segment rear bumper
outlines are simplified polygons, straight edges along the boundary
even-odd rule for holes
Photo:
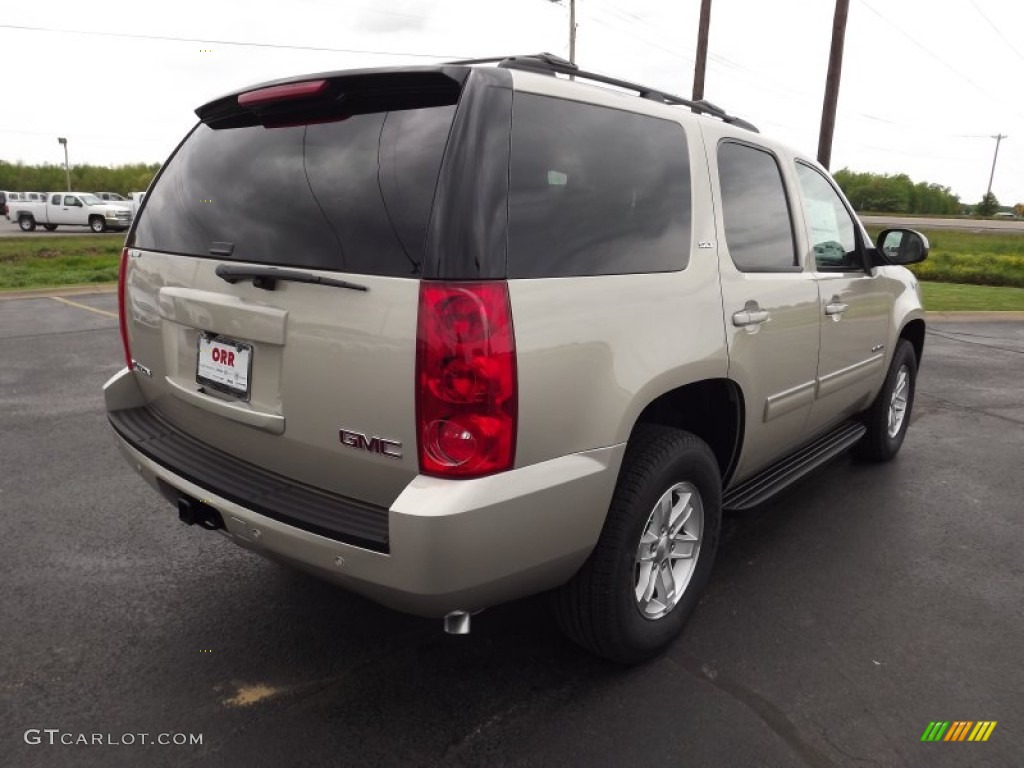
[[[117,443],[125,458],[151,485],[166,494],[168,488],[206,502],[220,513],[225,523],[224,534],[238,544],[270,558],[287,562],[400,611],[437,618],[455,610],[473,611],[557,586],[573,576],[597,542],[612,493],[625,446],[621,445],[570,455],[484,478],[455,481],[417,475],[386,511],[386,545],[381,552],[287,523],[277,509],[260,511],[198,483],[165,459],[156,462],[144,443],[132,445],[133,435],[117,431]],[[105,385],[108,412],[145,407],[132,373],[123,370]]]

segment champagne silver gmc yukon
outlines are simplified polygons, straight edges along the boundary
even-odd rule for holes
[[[121,450],[131,465],[177,508],[182,521],[215,530],[259,554],[303,568],[396,609],[444,619],[449,632],[468,631],[471,613],[526,595],[550,590],[557,621],[573,640],[607,658],[630,663],[651,656],[680,632],[710,575],[724,510],[752,507],[849,447],[872,460],[892,459],[907,433],[925,330],[919,289],[904,265],[926,257],[928,242],[913,230],[886,230],[874,245],[832,179],[810,156],[786,148],[714,106],[581,71],[548,54],[433,66],[345,71],[260,84],[200,106],[197,124],[164,165],[130,230],[121,262],[120,311],[126,367],[105,385],[106,407]]]

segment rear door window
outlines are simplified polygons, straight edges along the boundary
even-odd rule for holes
[[[526,93],[516,93],[513,102],[509,207],[508,277],[515,278],[552,277],[674,271],[686,268],[690,252],[691,186],[686,134],[679,123],[636,113]]]
[[[231,260],[389,276],[418,275],[440,166],[456,106],[446,105],[354,115],[336,122],[270,128],[259,125],[215,129],[200,123],[165,167],[149,195],[135,231],[135,246],[149,250],[208,258],[212,243],[232,243]]]
[[[726,243],[733,262],[740,271],[799,271],[788,200],[777,159],[770,152],[744,143],[725,141],[718,146],[718,164]]]

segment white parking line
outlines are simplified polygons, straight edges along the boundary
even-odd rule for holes
[[[103,310],[56,296],[50,296],[51,299],[64,304],[93,312],[116,319],[118,318],[118,313]]]

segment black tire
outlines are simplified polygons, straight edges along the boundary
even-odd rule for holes
[[[21,216],[18,221],[19,226],[22,231],[29,232],[34,231],[36,227],[36,223],[33,217],[29,216]]]
[[[721,482],[718,464],[708,445],[691,433],[662,426],[639,425],[631,437],[603,529],[597,545],[578,573],[566,584],[553,593],[552,600],[557,623],[570,639],[601,657],[623,664],[638,663],[658,653],[680,633],[697,603],[710,575],[721,528]],[[657,501],[678,482],[687,482],[697,489],[703,509],[703,531],[694,569],[677,602],[661,618],[649,618],[642,613],[637,598],[637,551]]]
[[[89,219],[90,229],[95,233],[103,233],[107,229],[104,217],[94,216]]]
[[[890,366],[881,390],[872,405],[862,416],[867,432],[856,447],[855,452],[859,457],[872,461],[882,462],[891,460],[899,451],[904,439],[911,419],[917,375],[917,363],[915,351],[911,343],[905,339],[899,339]],[[908,376],[906,402],[903,418],[898,430],[893,435],[889,435],[889,413],[900,372],[905,367]]]
[[[59,225],[51,224],[44,224],[44,229],[51,232],[57,230],[58,226]]]

